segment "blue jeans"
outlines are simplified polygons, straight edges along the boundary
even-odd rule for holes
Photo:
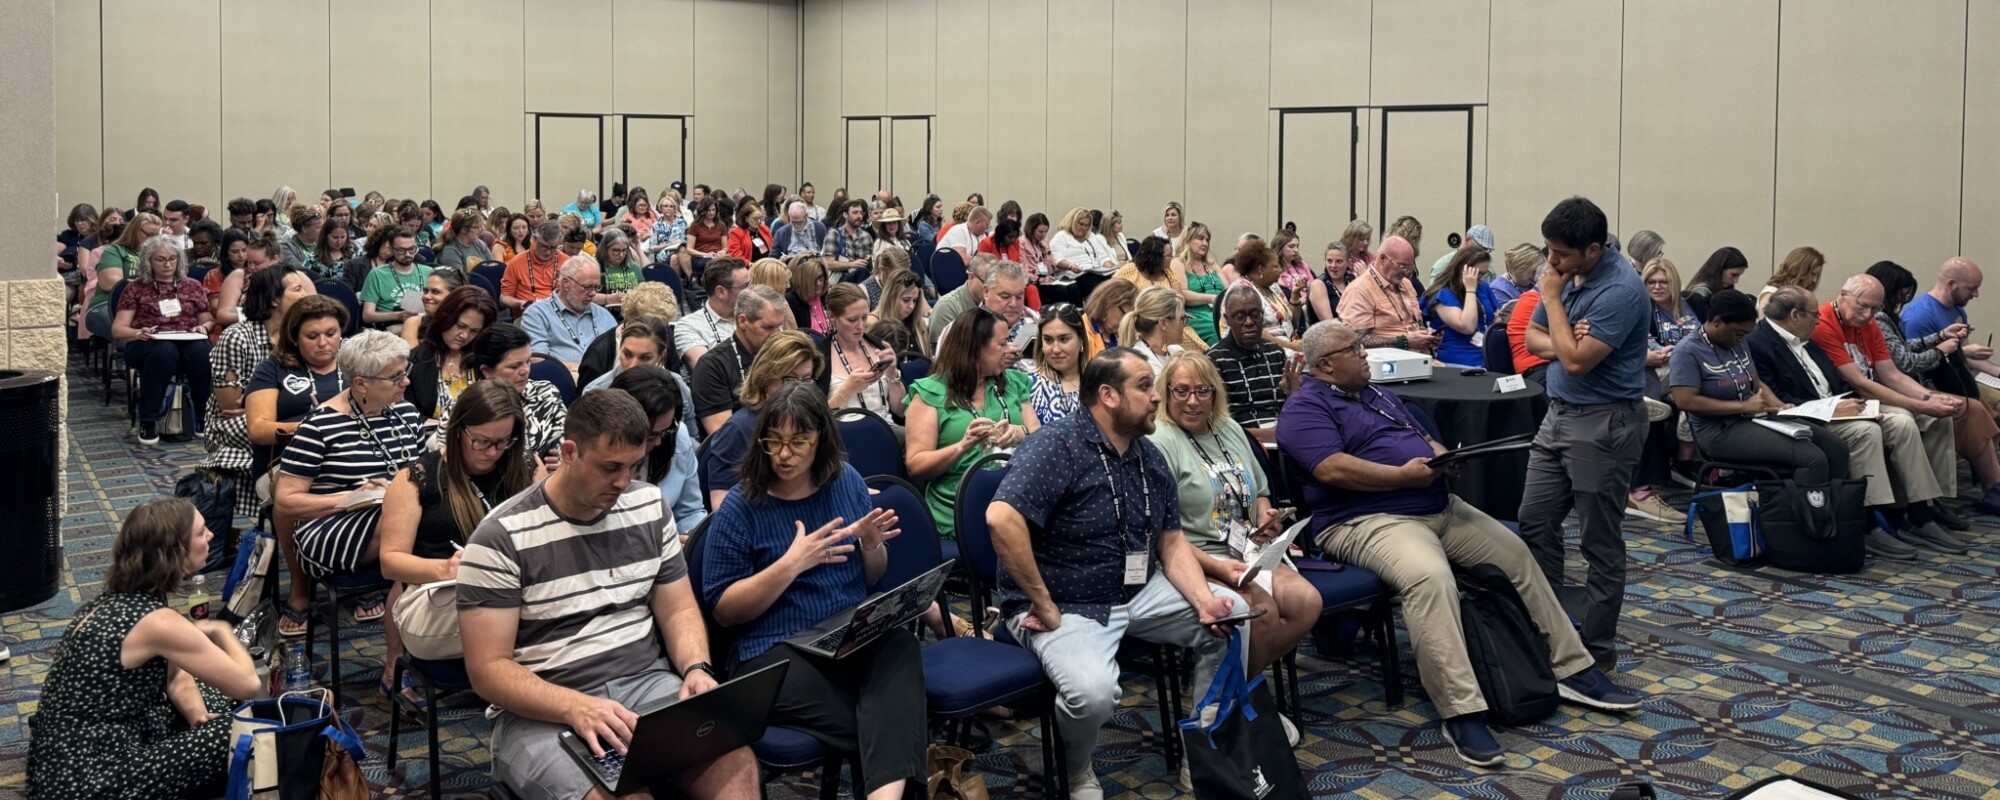
[[[188,404],[194,409],[204,409],[211,393],[210,351],[212,345],[207,341],[174,341],[140,340],[125,343],[123,349],[125,362],[140,372],[138,417],[141,422],[156,422],[165,412],[166,390],[172,378],[177,374],[184,376],[189,390]],[[202,411],[196,411],[196,419],[202,418]]]

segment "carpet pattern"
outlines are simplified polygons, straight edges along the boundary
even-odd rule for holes
[[[1602,798],[1621,782],[1649,779],[1665,798],[1719,798],[1771,774],[1796,774],[1867,797],[2000,798],[2000,552],[2000,524],[1979,518],[1970,556],[1923,555],[1916,563],[1871,561],[1866,572],[1841,577],[1721,566],[1675,532],[1635,523],[1627,528],[1631,566],[1618,682],[1648,695],[1641,713],[1601,714],[1569,706],[1539,724],[1495,731],[1510,754],[1505,769],[1467,769],[1447,746],[1419,683],[1406,631],[1398,639],[1408,696],[1399,708],[1385,705],[1374,644],[1361,644],[1352,658],[1321,654],[1311,638],[1301,646],[1301,761],[1314,797],[1413,798]],[[100,407],[94,383],[80,367],[72,372],[64,590],[46,604],[0,617],[0,637],[14,652],[0,687],[0,797],[18,796],[25,787],[26,717],[35,712],[40,681],[76,607],[97,593],[116,526],[126,509],[164,493],[201,454],[197,443],[140,448],[126,425],[122,401]],[[373,693],[383,648],[379,626],[345,626],[346,719],[361,732],[370,753],[363,772],[383,797],[426,797],[429,775],[424,730],[406,721],[395,771],[386,768],[388,705]],[[1133,677],[1122,707],[1104,731],[1095,761],[1108,798],[1184,797],[1164,759],[1156,693],[1147,679]],[[985,720],[976,735],[979,767],[996,797],[1041,797],[1040,731],[1032,721]],[[464,696],[441,710],[444,796],[487,797],[487,726],[476,700]],[[771,775],[773,798],[816,797],[817,775]]]

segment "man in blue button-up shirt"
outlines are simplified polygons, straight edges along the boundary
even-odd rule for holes
[[[1119,704],[1117,646],[1128,634],[1142,640],[1191,648],[1197,653],[1192,697],[1202,697],[1226,650],[1228,629],[1206,623],[1250,608],[1236,592],[1208,583],[1180,528],[1178,491],[1160,451],[1148,439],[1160,401],[1152,371],[1141,356],[1125,348],[1109,348],[1087,362],[1079,383],[1084,412],[1050,424],[1026,440],[1015,455],[986,517],[1002,569],[997,580],[1003,616],[1015,637],[1039,657],[1058,694],[1058,724],[1067,751],[1072,799],[1102,797],[1090,758],[1100,730]],[[1239,631],[1248,652],[1248,626]]]
[[[587,257],[577,256],[566,261],[559,270],[556,285],[550,297],[529,306],[522,315],[521,326],[531,339],[534,352],[544,354],[562,362],[574,374],[588,346],[601,334],[614,328],[617,322],[606,309],[590,301],[601,287],[601,272],[595,261]]]

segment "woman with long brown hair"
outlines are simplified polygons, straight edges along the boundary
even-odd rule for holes
[[[1040,427],[1031,404],[1032,379],[1027,373],[1007,368],[1003,358],[1008,346],[1008,323],[997,314],[977,306],[955,321],[940,343],[931,374],[909,385],[912,395],[906,415],[906,466],[913,479],[926,480],[925,498],[941,537],[955,538],[956,493],[960,479],[975,459],[991,451],[1011,449]]]

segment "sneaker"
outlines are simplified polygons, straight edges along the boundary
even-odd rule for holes
[[[1909,526],[1898,532],[1898,537],[1906,543],[1920,548],[1948,554],[1960,555],[1969,552],[1933,521],[1919,526]]]
[[[1628,497],[1628,504],[1625,512],[1627,516],[1653,522],[1671,525],[1684,525],[1687,519],[1684,513],[1673,508],[1657,493],[1652,493],[1643,499]]]
[[[1938,532],[1943,533],[1942,541],[1952,546],[1969,550],[1974,546],[1974,542],[1968,538],[1967,534],[1949,530],[1939,525]]]
[[[4,645],[0,645],[0,662],[5,662],[11,660],[11,651],[10,647]]]
[[[1279,717],[1285,732],[1288,741],[1291,746],[1296,748],[1299,744],[1301,740],[1300,732],[1292,721],[1284,715],[1280,714]]]
[[[1673,406],[1651,397],[1642,398],[1645,407],[1648,423],[1656,423],[1665,420],[1672,414]]]
[[[1501,765],[1505,759],[1505,753],[1484,722],[1479,713],[1462,715],[1444,720],[1441,730],[1444,738],[1456,751],[1459,757],[1469,765],[1479,767],[1491,767]]]
[[[1864,548],[1868,554],[1883,559],[1903,561],[1915,561],[1917,554],[1917,548],[1889,534],[1878,527],[1870,529],[1864,541]]]
[[[1995,517],[2000,517],[2000,485],[1986,491],[1980,500],[1974,502],[1970,507],[1973,511]]]
[[[1595,669],[1587,669],[1558,682],[1558,690],[1562,699],[1594,709],[1608,711],[1624,711],[1638,709],[1641,700],[1640,696],[1617,686],[1605,675]]]
[[[157,428],[157,421],[140,421],[138,439],[140,444],[149,446],[158,445],[160,440]]]
[[[1969,531],[1971,527],[1969,521],[1955,511],[1938,502],[1932,502],[1930,508],[1934,519],[1941,527],[1951,531]],[[1952,537],[1955,541],[1958,537]]]
[[[1103,794],[1098,778],[1093,768],[1087,768],[1080,772],[1072,774],[1068,777],[1069,794],[1070,800],[1102,800]]]

